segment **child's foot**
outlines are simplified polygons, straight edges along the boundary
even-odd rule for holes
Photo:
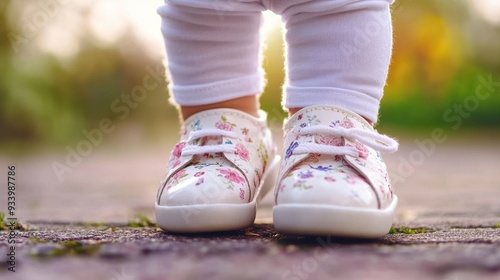
[[[214,109],[197,113],[185,120],[182,130],[181,140],[173,149],[167,168],[167,173],[160,186],[156,203],[156,216],[158,225],[165,230],[179,232],[206,232],[242,229],[249,226],[254,222],[257,202],[273,186],[274,180],[264,185],[264,180],[275,160],[275,150],[270,131],[267,127],[265,113],[260,112],[260,119],[238,110],[230,109]]]
[[[395,140],[379,134],[360,116],[347,110],[333,106],[309,106],[292,115],[285,126],[285,136],[283,158],[276,188],[276,205],[273,210],[275,229],[281,233],[312,235],[330,235],[351,237],[372,238],[380,237],[388,233],[391,226],[397,202],[397,198],[391,188],[387,171],[379,152],[395,152],[398,146]]]

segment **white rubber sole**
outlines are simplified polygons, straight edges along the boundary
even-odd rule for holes
[[[214,232],[236,230],[243,229],[252,225],[255,219],[257,204],[274,186],[277,174],[277,168],[280,161],[280,157],[276,156],[269,166],[262,178],[261,183],[252,201],[245,204],[204,204],[180,206],[160,206],[157,201],[155,205],[156,218],[158,226],[164,230],[173,232],[186,233]]]
[[[390,206],[385,209],[366,209],[350,207],[323,205],[299,204],[288,204],[278,205],[273,208],[273,216],[275,229],[280,233],[284,234],[301,235],[328,235],[341,237],[362,238],[378,238],[387,234],[391,227],[397,204],[398,198],[395,196]]]

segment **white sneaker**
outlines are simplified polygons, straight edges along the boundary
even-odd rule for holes
[[[186,120],[182,128],[181,140],[173,150],[168,163],[166,176],[161,182],[155,207],[157,223],[163,230],[179,232],[208,232],[243,229],[253,224],[256,213],[256,205],[266,192],[270,190],[275,182],[272,178],[264,181],[272,166],[277,166],[278,160],[275,159],[275,149],[271,134],[266,124],[266,114],[260,111],[260,119],[240,111],[231,109],[215,109],[197,113]]]
[[[397,203],[397,198],[392,191],[386,167],[379,152],[395,152],[399,146],[395,140],[379,134],[360,116],[345,109],[333,106],[311,106],[302,109],[291,117],[284,126],[285,134],[283,157],[275,191],[276,205],[273,210],[275,229],[281,233],[308,235],[328,235],[367,238],[376,238],[387,234],[391,227]]]

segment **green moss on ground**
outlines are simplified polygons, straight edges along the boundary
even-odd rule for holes
[[[388,234],[420,234],[427,233],[428,231],[425,227],[419,228],[410,228],[403,226],[398,227],[400,228],[393,227],[392,226]]]

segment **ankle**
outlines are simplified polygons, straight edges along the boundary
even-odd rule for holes
[[[180,106],[179,111],[180,111],[181,119],[184,120],[197,113],[211,109],[228,108],[242,111],[258,118],[259,104],[256,94],[251,96],[246,96],[225,101],[210,104],[195,106]]]
[[[302,109],[304,108],[302,107],[300,108],[289,108],[288,111],[288,116],[290,117],[292,116],[297,112]]]

